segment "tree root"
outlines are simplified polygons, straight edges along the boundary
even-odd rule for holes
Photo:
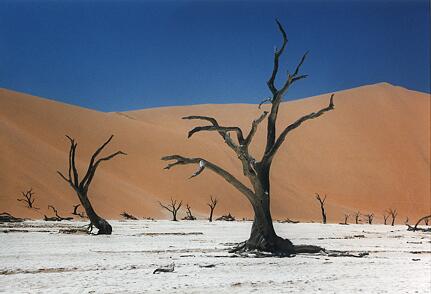
[[[293,250],[289,249],[285,250],[276,250],[273,252],[263,250],[259,250],[254,247],[250,247],[247,243],[247,241],[243,241],[245,242],[238,243],[235,247],[228,251],[230,253],[234,253],[233,257],[252,257],[256,258],[271,257],[293,257],[299,254],[311,254],[322,255],[330,257],[352,257],[361,258],[369,255],[369,252],[354,252],[334,250],[327,250],[323,247],[312,245],[293,245]]]

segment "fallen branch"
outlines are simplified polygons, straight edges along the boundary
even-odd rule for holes
[[[52,205],[48,205],[48,210],[50,207],[54,211],[55,215],[54,217],[46,217],[48,216],[44,215],[44,220],[47,221],[58,221],[69,220],[73,220],[73,217],[61,217],[58,213],[57,209],[53,206]]]
[[[228,215],[224,215],[216,219],[218,221],[235,221],[235,217],[230,214],[232,213],[228,213]]]
[[[175,264],[173,263],[165,267],[161,267],[154,270],[153,273],[154,274],[162,272],[174,272]]]
[[[4,213],[0,213],[0,222],[23,222],[24,220],[24,219],[12,216],[12,215],[6,212],[2,212]]]
[[[127,213],[127,212],[124,211],[124,212],[120,214],[123,218],[130,220],[138,220],[138,218],[136,218],[136,217],[132,215]]]

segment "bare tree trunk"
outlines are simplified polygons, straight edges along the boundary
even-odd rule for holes
[[[319,201],[321,210],[322,218],[322,223],[325,224],[326,224],[327,221],[325,207],[324,207],[326,199],[326,194],[325,197],[322,199],[318,193],[316,193],[316,199]]]

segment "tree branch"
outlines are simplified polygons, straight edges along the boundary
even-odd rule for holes
[[[258,126],[264,119],[267,116],[268,112],[266,111],[264,111],[257,119],[253,120],[251,129],[245,140],[244,145],[248,146],[251,142],[251,141],[255,134],[257,130]]]
[[[276,19],[277,24],[280,31],[282,35],[283,41],[282,45],[280,49],[276,49],[274,53],[274,62],[272,74],[267,82],[267,84],[272,94],[275,96],[278,91],[276,87],[275,86],[275,81],[279,66],[279,59],[283,52],[285,48],[288,41],[286,32],[285,31],[280,22]]]
[[[302,117],[296,121],[285,128],[276,141],[273,147],[264,155],[264,159],[262,160],[268,161],[270,162],[275,154],[278,150],[284,141],[288,133],[300,126],[302,123],[308,120],[316,118],[322,115],[326,112],[331,110],[334,109],[333,99],[334,95],[333,93],[330,98],[330,101],[328,106],[316,112],[311,113]]]
[[[242,193],[253,203],[255,202],[255,194],[246,186],[237,179],[231,174],[225,170],[218,166],[204,159],[200,158],[188,158],[178,155],[168,155],[170,156],[165,156],[161,158],[161,160],[168,161],[175,160],[175,162],[169,164],[164,168],[168,170],[177,165],[201,164],[199,163],[203,161],[203,167],[211,170],[223,178],[229,183],[231,184],[238,190]],[[200,170],[199,174],[202,172]]]

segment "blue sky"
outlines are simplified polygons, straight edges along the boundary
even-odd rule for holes
[[[161,106],[209,103],[257,103],[270,95],[265,83],[271,72],[274,47],[280,44],[281,38],[273,19],[278,18],[287,30],[289,42],[279,75],[282,81],[287,69],[293,70],[304,51],[311,50],[302,72],[310,76],[292,87],[285,99],[295,99],[383,81],[424,92],[430,92],[430,18],[428,1],[417,0],[373,1],[187,1],[0,1],[0,87],[11,89],[103,111],[118,111]]]

